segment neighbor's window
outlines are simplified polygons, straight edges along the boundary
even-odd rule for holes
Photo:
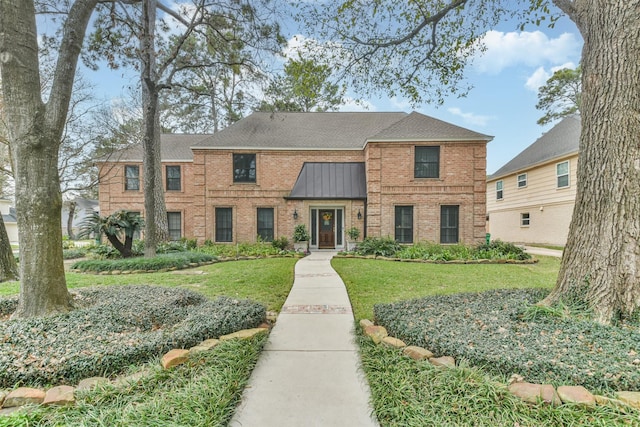
[[[182,222],[181,221],[181,212],[167,212],[168,224],[168,228],[169,236],[170,240],[180,240],[182,236],[181,229]]]
[[[439,162],[440,146],[417,146],[415,149],[415,161],[414,178],[439,178]]]
[[[257,208],[257,231],[258,235],[262,241],[271,242],[274,238],[274,208]]]
[[[215,242],[232,242],[233,228],[232,208],[215,208]]]
[[[140,179],[139,175],[140,169],[138,165],[125,165],[125,190],[140,190]]]
[[[502,180],[496,182],[496,199],[498,200],[502,200],[503,198],[503,182]]]
[[[166,166],[166,189],[173,191],[181,191],[181,167],[178,165],[173,165],[171,166]]]
[[[517,177],[517,186],[518,188],[522,188],[527,186],[527,174],[525,173],[521,174],[520,173]]]
[[[528,213],[521,213],[521,226],[529,226],[530,224],[530,214]]]
[[[234,182],[239,183],[245,182],[248,183],[256,183],[256,154],[233,154],[233,178]]]
[[[459,206],[455,205],[443,205],[441,208],[440,243],[445,244],[453,244],[458,243],[459,237]]]
[[[395,240],[401,243],[413,243],[413,206],[395,206]]]
[[[569,187],[570,183],[569,174],[569,161],[564,161],[566,162],[558,163],[556,166],[557,184],[557,188]]]

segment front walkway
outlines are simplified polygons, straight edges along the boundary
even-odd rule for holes
[[[378,426],[369,402],[370,396],[369,388],[360,366],[359,351],[354,339],[354,320],[350,303],[344,284],[329,263],[335,252],[314,252],[296,263],[294,284],[254,370],[237,411],[230,424],[234,427],[277,427],[346,426],[352,427]]]

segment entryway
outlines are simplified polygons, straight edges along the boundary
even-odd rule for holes
[[[335,209],[319,209],[318,246],[319,249],[335,249]]]

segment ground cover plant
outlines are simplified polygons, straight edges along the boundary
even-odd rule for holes
[[[346,284],[356,319],[373,318],[373,304],[398,301],[433,295],[483,291],[484,290],[510,288],[538,288],[551,289],[555,283],[560,263],[559,258],[549,257],[539,257],[539,262],[534,264],[432,264],[391,262],[368,259],[334,258],[331,263]]]
[[[527,260],[532,258],[522,248],[510,243],[498,240],[474,246],[460,244],[452,245],[442,245],[431,242],[418,242],[412,245],[402,245],[390,237],[368,237],[358,244],[354,252],[364,256],[370,255],[404,259],[438,261],[467,260]]]
[[[372,400],[376,415],[383,427],[461,426],[522,427],[563,427],[567,426],[582,427],[635,426],[639,424],[639,412],[628,407],[598,406],[591,408],[569,405],[554,407],[547,405],[528,405],[506,391],[506,377],[487,374],[483,369],[469,366],[465,361],[455,369],[439,369],[426,362],[419,362],[403,355],[399,350],[373,344],[370,339],[361,338],[359,342],[364,372],[367,376],[372,393]]]
[[[379,304],[374,307],[374,316],[377,323],[386,327],[390,334],[410,344],[428,348],[437,355],[450,355],[457,359],[465,359],[473,366],[483,366],[493,373],[508,376],[518,374],[530,382],[559,385],[581,385],[590,390],[605,392],[613,390],[640,391],[640,332],[634,327],[602,325],[587,319],[579,319],[554,308],[544,309],[535,306],[548,292],[544,290],[501,290],[428,297],[389,304]]]
[[[194,264],[211,262],[215,260],[214,256],[198,252],[176,252],[161,254],[151,258],[141,257],[101,260],[84,260],[74,263],[70,268],[82,272],[130,271],[156,271],[166,269],[181,269],[186,268]]]
[[[40,407],[30,412],[9,417],[0,417],[0,427],[55,426],[182,426],[204,427],[227,425],[234,412],[263,346],[266,341],[266,335],[262,334],[249,340],[234,340],[223,342],[209,352],[200,353],[185,364],[169,370],[162,370],[157,359],[142,367],[146,374],[140,380],[120,386],[109,384],[102,385],[91,391],[76,394],[76,405],[68,407]]]
[[[147,286],[125,286],[116,291],[106,287],[83,288],[73,293],[76,309],[66,314],[40,318],[3,320],[0,325],[0,387],[9,388],[19,385],[73,384],[84,378],[99,375],[114,375],[130,365],[142,363],[173,348],[188,348],[206,339],[257,326],[265,317],[265,306],[259,303],[222,297],[210,300],[195,292],[183,289]],[[0,312],[0,317],[6,318],[17,305],[17,297],[9,297],[0,307],[7,311]]]
[[[218,257],[232,258],[243,257],[287,256],[297,256],[295,252],[287,250],[289,243],[287,237],[281,237],[270,243],[260,241],[253,243],[223,244],[217,244],[208,240],[201,246],[197,248],[198,251]]]

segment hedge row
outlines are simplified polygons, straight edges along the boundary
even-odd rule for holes
[[[374,306],[374,313],[377,323],[386,327],[390,334],[410,344],[428,348],[437,355],[446,355],[467,359],[472,365],[480,365],[495,373],[507,376],[518,373],[528,381],[558,385],[582,385],[592,390],[640,390],[640,332],[635,328],[602,325],[590,321],[546,315],[530,316],[534,304],[545,296],[546,290],[498,290],[480,293],[439,296]]]
[[[158,255],[152,258],[139,257],[109,260],[85,260],[76,262],[70,267],[74,270],[85,272],[122,271],[129,271],[144,270],[142,271],[169,269],[173,268],[178,269],[186,268],[195,263],[210,262],[216,259],[211,255],[198,252],[177,252]]]
[[[112,375],[120,372],[130,365],[144,362],[173,348],[188,348],[206,339],[257,326],[266,316],[265,306],[254,302],[221,297],[211,301],[197,293],[183,289],[146,286],[124,286],[120,287],[88,288],[77,290],[73,297],[77,309],[67,314],[44,318],[9,320],[0,323],[0,388],[11,388],[21,384],[37,385],[75,383],[84,378],[99,375]],[[8,310],[16,304],[1,302],[0,308]]]

